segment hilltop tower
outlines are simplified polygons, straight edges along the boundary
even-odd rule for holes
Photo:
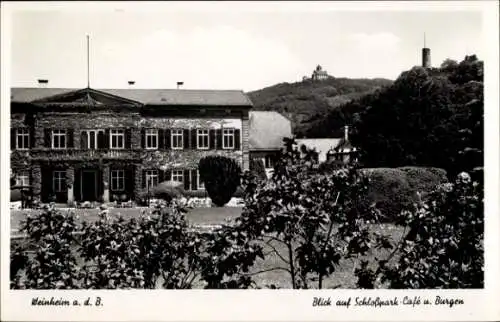
[[[425,32],[424,35],[424,46],[422,49],[422,67],[426,68],[430,68],[431,66],[431,55],[430,48],[427,48],[426,45],[426,41]]]

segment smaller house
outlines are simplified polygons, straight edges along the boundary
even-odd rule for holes
[[[336,160],[344,162],[349,162],[351,158],[356,151],[356,148],[352,146],[351,142],[349,141],[348,134],[349,130],[348,126],[344,126],[344,137],[340,138],[321,138],[311,139],[313,138],[296,139],[297,144],[299,148],[303,145],[307,148],[313,150],[318,153],[318,162],[320,163],[334,161]]]
[[[277,112],[271,111],[249,111],[249,147],[250,159],[260,159],[263,161],[266,171],[266,173],[269,177],[274,167],[274,160],[275,158],[283,147],[283,138],[288,137],[288,138],[292,137],[292,130],[290,120]]]

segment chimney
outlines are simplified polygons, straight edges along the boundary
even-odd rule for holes
[[[177,89],[181,89],[179,88],[185,83],[183,82],[177,82]]]
[[[129,88],[134,86],[135,85],[135,81],[128,81]]]
[[[347,142],[348,138],[349,126],[345,125],[347,126],[344,126],[344,140],[346,140]]]
[[[48,80],[46,79],[38,79],[38,87],[41,88],[46,88],[48,84]]]

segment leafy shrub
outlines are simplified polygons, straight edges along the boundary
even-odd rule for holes
[[[197,269],[196,255],[202,242],[193,232],[188,231],[183,208],[176,204],[168,207],[164,204],[153,210],[151,215],[143,215],[139,220],[133,219],[126,221],[121,217],[115,218],[108,218],[106,210],[102,212],[98,221],[83,227],[83,233],[81,255],[86,261],[95,263],[95,267],[87,266],[85,281],[85,287],[90,286],[94,288],[156,288],[159,282],[166,288],[191,288]]]
[[[26,232],[33,243],[34,247],[34,254],[32,258],[28,260],[25,266],[25,272],[26,278],[23,280],[17,279],[17,285],[12,285],[13,288],[46,289],[72,289],[81,287],[78,282],[82,277],[82,273],[77,263],[77,259],[71,250],[71,246],[74,240],[74,234],[76,230],[76,222],[74,212],[63,213],[55,209],[53,204],[44,206],[42,213],[28,214],[27,218],[21,227],[21,231]],[[26,255],[20,254],[19,249],[16,255],[18,258]]]
[[[138,199],[140,200],[142,205],[146,205],[148,198],[155,199],[159,199],[167,201],[167,202],[175,198],[181,197],[186,195],[186,191],[184,189],[182,185],[177,182],[169,181],[165,181],[160,183],[156,186],[149,189],[145,188],[140,191],[138,195]]]
[[[298,152],[294,139],[285,139],[285,148],[277,162],[270,180],[263,182],[258,180],[248,172],[244,176],[243,185],[245,189],[245,205],[241,217],[237,218],[233,230],[251,240],[260,240],[272,248],[277,257],[276,266],[267,270],[283,270],[289,273],[292,288],[309,288],[313,280],[317,281],[318,288],[322,288],[324,278],[334,273],[342,258],[364,257],[372,247],[391,248],[387,239],[370,232],[368,223],[375,218],[376,212],[362,211],[359,204],[367,188],[367,178],[354,168],[344,168],[327,175],[318,173],[310,159],[314,156]],[[282,253],[271,243],[282,246],[286,251]]]
[[[394,222],[402,210],[407,209],[435,188],[439,184],[446,182],[446,173],[443,169],[432,168],[410,167],[402,168],[383,168],[361,169],[370,179],[369,185],[365,200],[362,202],[366,205],[374,204],[378,210],[382,213],[381,219],[386,222]]]
[[[240,183],[241,168],[237,162],[233,159],[221,156],[208,156],[201,159],[199,163],[199,167],[200,178],[205,184],[205,188],[213,203],[218,206],[223,206],[230,200]]]
[[[13,202],[21,201],[22,200],[22,196],[21,189],[11,189],[10,192],[10,201]]]
[[[251,159],[250,162],[250,170],[253,174],[256,177],[261,180],[266,180],[267,178],[267,176],[264,163],[261,159]]]
[[[184,196],[187,198],[207,198],[208,196],[208,195],[207,191],[203,189],[198,189],[200,190],[188,190],[184,192]]]
[[[400,260],[394,265],[388,265],[386,260],[379,262],[379,268],[377,272],[381,275],[383,281],[388,281],[391,288],[482,288],[484,284],[484,225],[483,184],[479,182],[473,182],[467,173],[460,173],[453,185],[449,183],[440,186],[430,195],[428,202],[422,202],[413,209],[402,213],[400,217],[400,224],[410,228],[396,249],[400,254]]]
[[[140,218],[125,220],[120,216],[110,216],[108,210],[102,205],[98,220],[78,226],[73,212],[62,212],[54,208],[53,204],[44,208],[40,213],[29,214],[21,230],[28,234],[28,242],[11,249],[11,288],[46,289],[99,289],[158,288],[177,289],[192,288],[195,283],[211,288],[234,288],[249,287],[252,282],[250,277],[242,275],[254,263],[256,256],[262,256],[259,246],[249,249],[249,243],[243,243],[245,237],[226,233],[228,228],[219,228],[215,232],[201,233],[189,227],[184,215],[187,209],[175,202],[168,203],[162,202],[155,209],[145,211]],[[34,256],[28,256],[28,246],[34,252]]]

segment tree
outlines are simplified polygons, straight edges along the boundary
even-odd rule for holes
[[[379,262],[379,267],[377,271],[383,281],[389,283],[390,288],[484,288],[484,225],[483,186],[482,182],[472,180],[469,174],[463,172],[457,176],[455,183],[442,185],[432,194],[427,202],[421,202],[411,211],[403,212],[400,217],[400,223],[409,229],[388,259]],[[394,264],[387,264],[395,252],[399,253],[400,259]]]
[[[342,258],[363,257],[373,246],[390,247],[388,240],[382,236],[378,236],[369,229],[369,220],[374,220],[376,213],[360,207],[360,201],[366,188],[367,181],[354,166],[337,170],[327,175],[317,172],[313,153],[300,153],[293,139],[285,139],[285,147],[277,161],[271,179],[266,182],[257,181],[251,174],[246,173],[243,179],[245,190],[245,205],[241,217],[237,218],[231,233],[245,236],[248,241],[259,241],[264,244],[265,255],[276,257],[276,266],[266,270],[281,270],[288,273],[293,288],[311,288],[313,281],[317,281],[317,288],[324,288],[324,279],[333,273]]]
[[[204,183],[209,196],[214,204],[218,206],[224,206],[232,197],[240,183],[241,169],[238,163],[233,159],[221,156],[208,156],[203,158],[199,162],[199,167],[200,178]]]
[[[352,142],[361,152],[359,161],[368,167],[399,167],[408,165],[437,167],[445,169],[451,178],[464,169],[469,168],[464,162],[472,162],[459,152],[465,148],[482,149],[483,104],[482,63],[474,56],[470,56],[455,66],[448,61],[443,68],[425,69],[421,67],[414,67],[409,71],[402,73],[392,86],[383,91],[360,100],[365,107],[354,124],[352,133],[350,137]],[[475,160],[479,160],[479,155]]]

